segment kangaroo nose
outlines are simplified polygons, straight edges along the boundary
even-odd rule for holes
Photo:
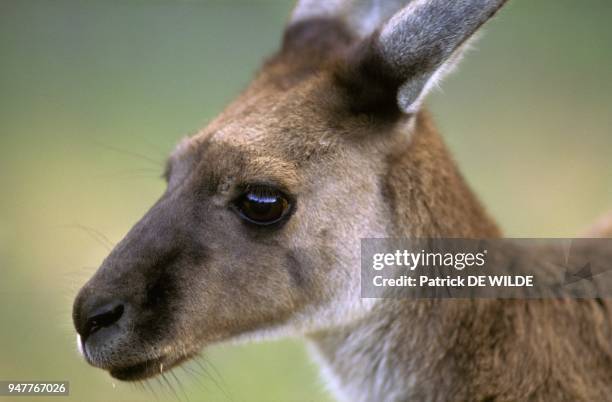
[[[103,328],[112,326],[120,320],[124,312],[124,305],[119,302],[111,302],[102,305],[96,306],[89,311],[83,312],[81,322],[77,322],[77,331],[80,335],[83,342],[85,342],[88,337]]]

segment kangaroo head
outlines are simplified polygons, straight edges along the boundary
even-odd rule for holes
[[[133,380],[152,376],[191,357],[205,346],[219,341],[307,334],[346,324],[367,314],[376,303],[360,299],[360,238],[425,233],[433,226],[458,224],[462,214],[478,213],[478,206],[464,205],[463,185],[444,149],[420,110],[423,97],[459,56],[466,41],[503,4],[504,0],[418,0],[373,2],[302,1],[294,11],[280,50],[268,61],[245,92],[205,129],[181,142],[169,158],[166,171],[167,191],[116,247],[76,297],[73,314],[82,353],[90,364],[108,370],[116,379]],[[398,180],[408,195],[405,203],[393,182]],[[394,170],[390,167],[407,156],[409,164]],[[406,206],[398,213],[398,202]]]

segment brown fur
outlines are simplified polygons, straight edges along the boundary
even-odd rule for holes
[[[354,92],[354,73],[345,69],[353,38],[342,25],[323,20],[311,25],[294,26],[286,35],[282,50],[268,61],[251,85],[210,125],[181,144],[168,161],[168,191],[109,256],[75,301],[74,313],[76,329],[82,333],[93,306],[114,298],[126,303],[126,312],[113,333],[93,335],[87,342],[89,362],[124,380],[154,376],[160,363],[169,369],[211,343],[230,339],[282,335],[306,335],[346,401],[401,401],[408,400],[455,401],[603,401],[612,399],[612,309],[608,300],[485,301],[481,300],[382,300],[372,307],[359,298],[359,238],[371,236],[496,238],[502,235],[461,176],[425,110],[415,116],[404,115],[376,94]],[[252,183],[270,183],[293,197],[295,210],[288,221],[275,231],[250,228],[227,206]],[[354,97],[366,97],[355,107]]]
[[[360,331],[370,333],[374,324],[378,333],[364,338],[371,339],[371,344],[359,344],[360,349],[373,349],[363,357],[379,361],[378,369],[417,383],[410,395],[413,400],[462,401],[611,401],[612,349],[612,307],[609,300],[595,300],[487,300],[387,301],[371,320],[330,333],[321,332],[314,337],[329,364],[338,368],[346,377],[354,375],[354,366],[367,363],[353,360],[341,361],[347,357],[342,346]],[[411,146],[390,157],[387,186],[398,236],[415,237],[447,237],[492,238],[501,235],[496,225],[485,213],[457,171],[426,113],[420,116]],[[384,339],[388,340],[384,350],[378,350]]]

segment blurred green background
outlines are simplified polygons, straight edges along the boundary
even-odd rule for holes
[[[73,401],[123,401],[176,400],[178,396],[152,381],[153,393],[130,384],[114,383],[106,373],[87,367],[77,354],[70,316],[72,297],[108,252],[109,243],[117,242],[164,190],[161,174],[164,158],[179,139],[205,125],[249,80],[262,58],[276,48],[292,2],[118,0],[100,1],[0,0],[0,380],[70,380]],[[499,16],[460,68],[429,101],[438,124],[470,182],[510,236],[572,236],[612,206],[612,2],[605,0],[514,0]],[[295,340],[256,345],[216,347],[206,351],[201,367],[192,364],[190,369],[210,372],[197,380],[179,369],[178,399],[210,401],[329,401],[302,344]]]

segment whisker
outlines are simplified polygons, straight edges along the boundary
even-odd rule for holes
[[[185,401],[189,401],[189,397],[185,390],[185,388],[181,382],[179,378],[176,374],[174,370],[171,370],[169,373],[174,379],[176,383],[178,388],[182,393],[185,397]]]
[[[182,364],[181,368],[188,376],[196,382],[198,386],[200,386],[206,391],[208,391],[208,388],[199,375],[192,370],[189,366],[183,365]]]
[[[102,143],[96,140],[92,140],[92,143],[95,145],[106,149],[112,151],[122,154],[135,157],[153,164],[157,167],[161,167],[163,164],[163,162],[159,160],[156,160],[145,155],[140,154],[140,153],[129,150],[125,150],[120,148]]]
[[[159,397],[153,386],[153,384],[149,381],[145,381],[144,383],[147,387],[148,385],[149,392],[153,394],[157,402],[158,400],[159,402]]]
[[[115,245],[108,237],[98,230],[92,227],[80,224],[72,224],[63,226],[67,228],[77,229],[81,230],[88,234],[95,240],[104,247],[110,252]]]
[[[226,384],[227,385],[216,368],[213,370],[216,372],[218,379],[213,376],[209,371],[202,363],[208,363],[211,367],[215,367],[211,363],[207,362],[209,361],[200,355],[194,359],[195,364],[197,364],[200,369],[205,373],[205,377],[211,380],[217,389],[229,400],[233,400],[233,398],[226,388]]]
[[[96,175],[93,177],[102,179],[109,178],[114,178],[116,177],[121,178],[142,177],[159,179],[161,174],[159,168],[133,168],[129,169],[124,169],[113,172]]]
[[[227,386],[227,384],[224,379],[220,372],[216,367],[212,361],[212,360],[202,357],[202,359],[204,363],[209,365],[214,373],[216,374],[217,378],[220,382],[223,385]]]
[[[181,401],[181,399],[179,395],[168,379],[165,374],[161,373],[161,377],[162,379],[166,384],[169,390],[171,390],[172,394],[173,394],[177,401]]]

